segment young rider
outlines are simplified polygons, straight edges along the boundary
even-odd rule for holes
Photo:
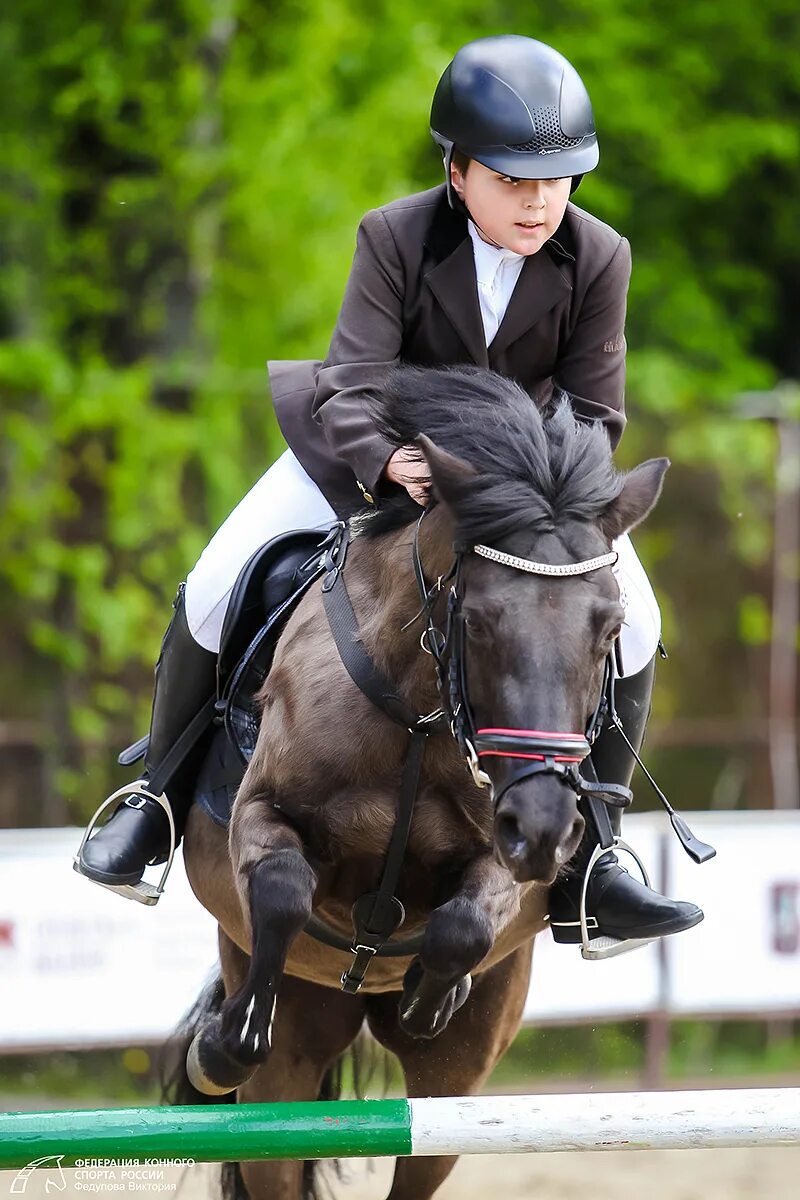
[[[355,258],[325,363],[271,362],[270,375],[274,405],[290,449],[268,470],[218,531],[179,592],[158,663],[145,778],[151,775],[214,689],[216,653],[231,588],[248,557],[267,540],[291,529],[325,526],[399,485],[425,504],[424,465],[384,442],[367,416],[365,403],[394,363],[485,365],[516,379],[538,403],[546,402],[555,386],[567,392],[578,419],[603,421],[615,448],[624,429],[625,309],[630,270],[630,246],[618,233],[568,201],[584,174],[597,166],[599,154],[590,99],[576,70],[554,49],[529,38],[509,35],[473,41],[459,51],[439,82],[432,105],[431,131],[444,156],[445,184],[368,212],[359,226]],[[617,575],[627,613],[621,641],[624,676],[618,683],[617,702],[628,736],[637,750],[643,741],[650,703],[661,618],[649,583],[627,536],[618,541]],[[685,930],[703,919],[699,907],[665,898],[628,874],[610,852],[601,858],[590,878],[586,904],[593,933],[623,939],[650,938]],[[112,885],[137,883],[147,862],[164,861],[169,843],[167,820],[158,802],[131,795],[83,849],[79,869],[92,880]],[[591,751],[598,778],[629,786],[635,761],[617,731],[605,728]],[[551,888],[551,921],[556,941],[579,942],[580,874]],[[189,803],[179,787],[167,786],[179,830]]]

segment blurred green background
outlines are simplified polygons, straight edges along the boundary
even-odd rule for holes
[[[551,42],[577,66],[592,95],[601,147],[601,167],[584,181],[576,201],[629,238],[635,260],[629,307],[629,425],[618,456],[623,467],[662,452],[674,460],[663,501],[636,541],[660,593],[670,657],[661,667],[648,759],[675,803],[684,809],[766,807],[772,804],[768,725],[777,438],[774,421],[742,419],[742,393],[783,388],[791,404],[800,376],[800,121],[800,71],[795,0],[731,6],[705,0],[688,6],[662,0],[438,0],[173,0],[17,1],[0,15],[0,78],[4,80],[0,168],[0,827],[82,823],[122,776],[115,752],[146,729],[153,667],[175,589],[218,524],[283,448],[266,391],[266,359],[325,356],[363,211],[441,181],[441,164],[428,133],[429,103],[438,76],[460,44],[477,37],[511,31]],[[693,1025],[669,1061],[673,1078],[728,1065],[731,1072],[797,1070],[798,1041],[790,1023],[726,1036],[717,1025]],[[557,1074],[595,1054],[602,1073],[643,1069],[644,1037],[622,1025],[585,1049],[589,1032],[526,1034],[521,1049],[528,1067],[539,1052]],[[150,1083],[149,1068],[115,1056],[99,1069],[117,1100]],[[81,1068],[64,1056],[31,1067],[34,1087],[73,1094]]]
[[[217,525],[282,448],[266,389],[266,358],[325,356],[363,211],[440,181],[441,167],[426,126],[435,80],[459,45],[475,37],[513,30],[551,42],[577,65],[592,95],[601,145],[601,167],[584,181],[577,200],[630,238],[635,260],[629,312],[629,427],[618,456],[623,466],[664,451],[674,460],[664,501],[637,541],[659,589],[671,658],[661,669],[650,754],[683,807],[757,806],[771,803],[765,734],[775,450],[774,424],[737,418],[738,395],[798,377],[800,73],[795,3],[778,0],[747,6],[606,0],[569,0],[557,6],[521,0],[394,0],[176,0],[172,3],[20,0],[0,18],[0,72],[5,83],[0,144],[0,390],[2,445],[0,708],[3,762],[0,821],[20,825],[82,821],[114,782],[113,751],[146,728],[153,665],[176,587]]]

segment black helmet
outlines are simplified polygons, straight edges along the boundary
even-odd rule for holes
[[[583,174],[598,164],[599,153],[590,98],[577,72],[561,54],[543,43],[525,36],[503,35],[476,40],[461,48],[438,82],[431,109],[431,134],[443,152],[448,196],[452,207],[456,201],[450,179],[450,164],[455,149],[491,169],[521,179],[576,177],[573,192]]]

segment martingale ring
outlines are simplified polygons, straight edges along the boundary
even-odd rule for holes
[[[615,564],[618,560],[618,553],[613,551],[582,562],[563,564],[552,564],[542,563],[505,553],[479,543],[473,547],[474,552],[480,556],[495,562],[529,573],[546,576],[573,576],[585,574],[591,571]]]

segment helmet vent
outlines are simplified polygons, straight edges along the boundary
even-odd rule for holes
[[[524,143],[511,145],[507,148],[513,151],[522,153],[531,152],[543,154],[556,152],[578,146],[583,142],[584,137],[570,138],[563,134],[559,120],[557,107],[553,106],[536,108],[533,114],[536,125],[536,134],[532,139]]]

